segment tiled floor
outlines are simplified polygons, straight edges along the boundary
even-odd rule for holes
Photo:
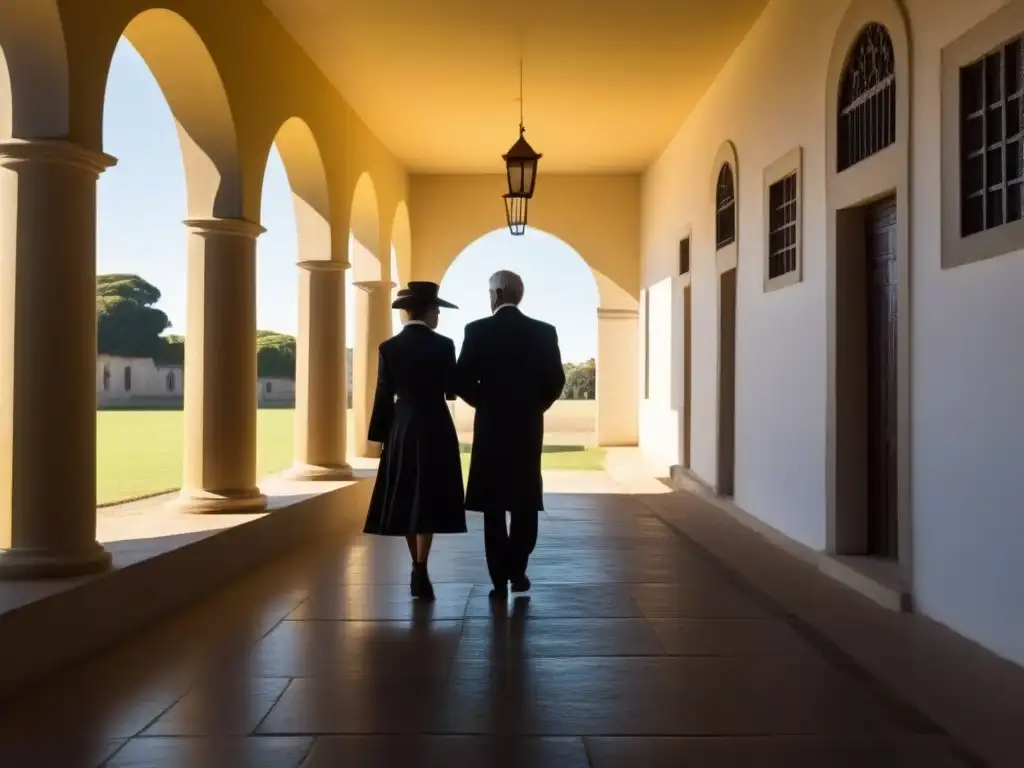
[[[864,676],[835,662],[822,643],[730,575],[638,501],[619,495],[551,494],[530,572],[535,586],[530,595],[496,607],[488,601],[480,521],[473,517],[470,535],[438,539],[430,567],[439,598],[433,605],[413,604],[407,595],[408,565],[404,541],[365,538],[300,554],[233,585],[208,601],[22,698],[0,712],[0,765],[15,768],[177,767],[436,768],[583,768],[703,766],[778,768],[963,768],[946,736]]]

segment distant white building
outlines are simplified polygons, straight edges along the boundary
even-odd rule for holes
[[[96,371],[97,402],[100,407],[143,401],[157,403],[163,402],[172,403],[181,401],[183,397],[183,367],[179,364],[158,364],[151,358],[124,357],[101,354],[97,356]]]
[[[97,357],[96,378],[97,403],[100,408],[131,404],[138,405],[169,406],[180,405],[183,400],[184,384],[183,366],[179,364],[158,364],[151,358],[114,356],[100,353]],[[296,388],[294,379],[278,377],[260,377],[257,382],[257,394],[260,405],[294,405]],[[349,403],[351,405],[352,371],[352,349],[347,349]]]
[[[261,405],[294,405],[295,399],[295,381],[287,378],[273,377],[259,377],[258,382],[258,400]]]

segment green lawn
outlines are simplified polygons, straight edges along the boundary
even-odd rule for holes
[[[175,489],[180,485],[182,466],[183,412],[168,410],[106,410],[97,412],[97,503],[106,504]],[[292,461],[294,411],[289,409],[260,409],[258,413],[258,476],[262,477],[287,468]],[[546,446],[542,466],[550,470],[598,470],[603,467],[604,449],[580,446]],[[469,445],[463,445],[463,470],[467,473],[469,462]]]
[[[183,452],[183,412],[179,410],[106,410],[97,412],[97,497],[99,505],[175,489],[180,486]],[[262,477],[289,467],[292,460],[294,411],[289,409],[259,409],[258,414],[258,476]]]

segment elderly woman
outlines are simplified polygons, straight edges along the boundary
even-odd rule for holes
[[[456,355],[452,340],[436,332],[440,307],[457,308],[439,297],[437,283],[411,281],[394,302],[393,308],[401,310],[403,331],[380,345],[377,386],[367,438],[382,444],[382,453],[364,532],[380,536],[405,536],[412,559],[411,592],[414,597],[431,601],[435,594],[426,568],[434,534],[463,533],[467,531],[459,441],[446,400],[455,398]]]

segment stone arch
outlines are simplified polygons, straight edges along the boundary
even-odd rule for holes
[[[585,252],[561,234],[542,227],[530,225],[527,232],[537,232],[560,243],[569,250],[590,275],[592,281],[588,287],[593,293],[596,311],[591,322],[595,323],[597,333],[596,408],[596,422],[594,426],[598,443],[605,446],[637,445],[637,372],[635,366],[638,328],[635,300],[628,296],[624,298],[616,292],[621,290],[596,269],[587,258]],[[491,229],[467,240],[445,264],[443,273],[426,278],[442,283],[458,259],[484,237],[506,229],[502,227]],[[526,288],[527,302],[532,291],[528,282]],[[480,285],[481,295],[485,296],[486,286]]]
[[[349,260],[354,281],[360,282],[382,280],[380,238],[380,221],[378,199],[374,183],[368,172],[363,172],[359,177],[352,194],[350,218],[350,247]]]
[[[159,85],[174,117],[180,141],[187,184],[188,218],[242,218],[242,177],[235,124],[226,90],[217,66],[200,34],[185,18],[169,10],[156,8],[142,12],[128,23],[122,34],[143,58]]]
[[[67,52],[60,13],[55,0],[5,0],[0,5],[0,140],[35,138],[63,138],[67,136],[69,124],[69,92]]]
[[[391,242],[392,256],[390,278],[392,282],[398,285],[408,281],[412,263],[412,247],[411,230],[408,207],[405,202],[401,201],[396,208],[391,227]]]
[[[272,144],[276,145],[283,162],[292,194],[299,245],[299,261],[326,261],[332,259],[332,237],[330,195],[328,180],[318,142],[308,124],[300,118],[292,117],[283,123],[274,137]],[[269,159],[270,151],[269,146],[264,156]]]
[[[719,273],[735,268],[738,264],[739,219],[739,188],[738,157],[736,148],[732,141],[725,140],[719,148],[713,161],[710,185],[710,195],[712,203],[712,209],[715,213],[715,237],[716,261]],[[729,182],[732,190],[731,212],[732,216],[732,237],[719,245],[718,231],[720,186],[725,181]]]
[[[736,347],[739,240],[740,238],[738,157],[735,145],[727,139],[719,148],[712,167],[710,199],[714,213],[715,251],[718,301],[717,404],[716,431],[717,454],[714,488],[722,496],[733,496],[736,472],[735,459],[737,358]]]
[[[536,226],[530,225],[528,230],[538,232],[563,244],[585,265],[593,280],[593,284],[597,295],[598,307],[604,306],[603,299],[601,295],[601,276],[590,264],[584,254],[567,239],[557,233]],[[458,258],[470,248],[485,237],[495,232],[502,231],[505,227],[495,227],[472,238],[461,247],[448,262],[443,273],[435,278],[438,283],[442,282]],[[514,266],[509,267],[514,270]]]
[[[911,65],[909,29],[901,4],[895,0],[853,0],[841,21],[834,39],[826,77],[826,306],[827,326],[826,469],[827,548],[831,553],[854,555],[867,552],[865,525],[868,506],[867,413],[866,396],[869,384],[864,362],[867,345],[865,290],[867,251],[866,221],[871,206],[881,199],[895,198],[896,222],[895,251],[898,316],[895,363],[896,395],[896,513],[900,600],[909,598],[912,579],[912,530],[910,484],[910,412],[911,340],[910,317],[911,285],[909,225],[910,197],[910,101]],[[894,137],[882,148],[842,168],[838,146],[840,105],[843,79],[861,37],[871,25],[880,25],[891,40],[895,83]]]
[[[576,253],[589,269],[597,287],[600,308],[614,310],[635,311],[638,301],[599,270],[588,260],[585,250],[578,247],[571,238],[564,236],[554,228],[536,226],[531,223],[529,229],[542,232],[555,238],[564,243]],[[451,254],[437,274],[427,275],[419,278],[440,282],[443,276],[450,269],[456,258],[474,243],[483,237],[502,228],[498,227],[462,237],[451,250]]]

